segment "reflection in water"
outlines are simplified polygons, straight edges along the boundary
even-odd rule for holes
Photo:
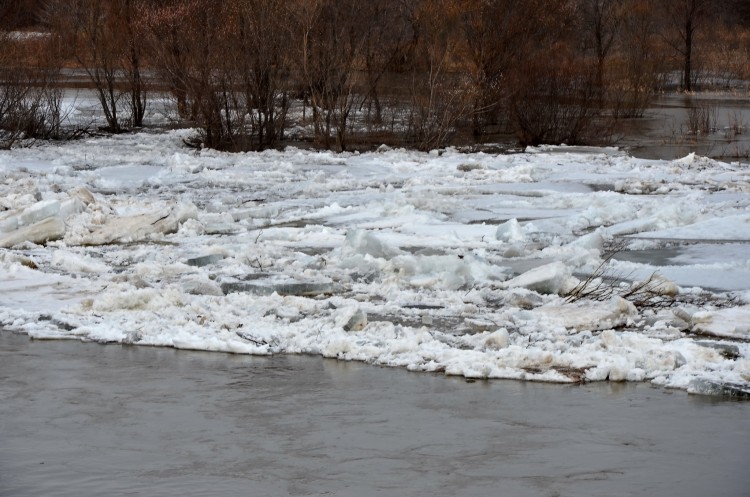
[[[693,94],[695,95],[672,94],[658,97],[642,118],[626,120],[616,145],[626,148],[635,156],[648,159],[671,159],[683,157],[694,152],[698,155],[734,162],[738,161],[746,163],[750,160],[750,98],[746,96],[718,93]],[[690,109],[706,110],[709,115],[712,128],[706,133],[702,130],[695,131]]]
[[[510,381],[468,382],[463,379],[301,356],[256,357],[70,342],[36,342],[0,331],[0,494],[4,497],[35,495],[83,496],[108,495],[281,496],[285,495],[430,496],[674,495],[747,495],[743,469],[750,455],[747,404],[721,402],[634,384],[548,385]]]
[[[637,157],[648,159],[671,159],[680,158],[692,153],[732,162],[750,163],[750,95],[744,93],[706,92],[691,94],[676,93],[657,96],[641,118],[626,119],[619,122],[613,145],[626,149]],[[97,98],[91,90],[70,88],[66,90],[63,101],[67,123],[84,127],[94,127],[105,124],[98,110]],[[145,120],[147,124],[156,126],[173,124],[177,112],[170,95],[155,93]],[[710,132],[693,134],[690,124],[690,109],[707,108],[713,118]],[[515,136],[507,134],[500,134],[495,138],[502,146],[482,146],[482,150],[499,151],[516,150]],[[296,147],[308,149],[310,142],[293,142]],[[316,164],[316,170],[324,167]]]

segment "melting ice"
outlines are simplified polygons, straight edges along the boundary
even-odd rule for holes
[[[750,173],[746,166],[718,162],[692,155],[677,161],[640,160],[614,149],[531,148],[517,155],[465,154],[451,149],[432,153],[382,149],[378,152],[337,154],[293,149],[242,154],[189,151],[182,146],[185,130],[160,134],[142,133],[5,151],[0,154],[0,327],[40,338],[64,338],[252,354],[305,353],[475,378],[513,378],[543,381],[642,381],[704,393],[747,390],[750,380]]]

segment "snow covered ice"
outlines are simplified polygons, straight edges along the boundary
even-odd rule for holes
[[[293,149],[242,154],[187,150],[182,141],[190,132],[138,133],[0,152],[0,327],[40,338],[62,338],[253,354],[300,353],[477,378],[512,378],[543,381],[643,381],[702,393],[749,388],[750,379],[750,168],[692,156],[674,161],[638,160],[616,149],[531,148],[517,155],[465,154],[451,149],[430,153],[384,149],[377,152],[340,154]],[[613,294],[605,298],[570,298],[572,292],[597,286]],[[628,296],[643,281],[650,283],[645,300]]]

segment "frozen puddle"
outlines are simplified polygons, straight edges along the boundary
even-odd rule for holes
[[[717,396],[750,385],[750,269],[746,240],[750,240],[750,172],[693,155],[674,161],[639,160],[614,149],[538,147],[516,155],[464,154],[449,149],[437,154],[390,149],[361,155],[295,150],[240,154],[186,150],[182,142],[193,131],[181,130],[159,134],[141,133],[0,152],[0,326],[38,338],[61,338],[259,355],[306,354],[476,379],[503,378],[550,382],[636,381]],[[731,353],[705,344],[716,339],[731,348]],[[606,264],[610,251],[621,252]]]

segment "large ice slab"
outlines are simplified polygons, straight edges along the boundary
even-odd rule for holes
[[[236,293],[250,293],[255,295],[266,296],[275,294],[282,295],[290,295],[308,297],[315,297],[325,295],[331,295],[337,292],[339,287],[331,281],[300,280],[279,276],[268,275],[264,277],[248,279],[234,278],[224,278],[219,280],[219,285],[221,289],[225,294]]]
[[[572,271],[570,267],[559,261],[551,263],[536,267],[506,282],[504,285],[510,288],[521,287],[547,294],[561,294],[571,290],[578,283],[572,276]]]
[[[155,212],[125,216],[115,216],[108,219],[101,225],[91,226],[90,233],[82,233],[71,236],[67,241],[72,244],[83,245],[102,245],[114,243],[126,243],[149,239],[152,235],[175,233],[181,223],[197,217],[197,210],[193,204],[179,204],[163,212]]]
[[[0,234],[0,247],[9,248],[27,242],[38,244],[43,244],[47,242],[57,240],[63,237],[66,229],[65,224],[59,217],[50,217],[28,226],[21,227],[4,234]]]

